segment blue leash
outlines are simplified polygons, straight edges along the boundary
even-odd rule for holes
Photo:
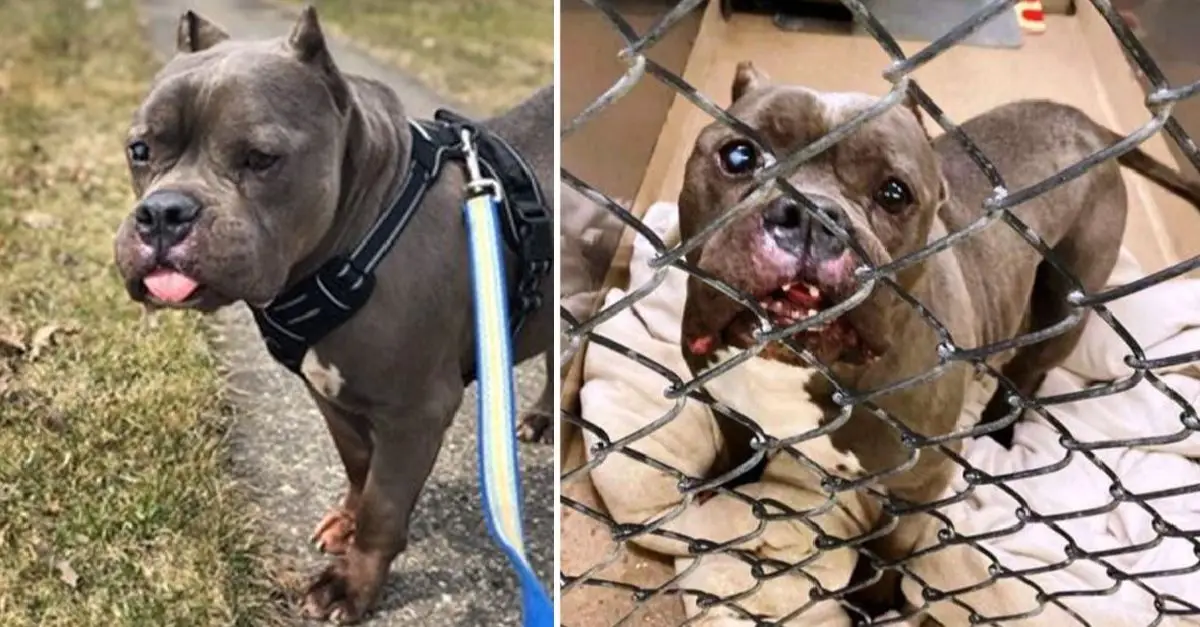
[[[521,493],[515,437],[515,404],[507,294],[499,217],[499,186],[494,180],[483,177],[470,131],[464,130],[462,136],[469,177],[464,213],[468,232],[473,289],[478,391],[478,461],[485,518],[492,537],[507,556],[520,584],[524,627],[552,627],[554,618],[553,606],[526,558],[521,519]]]

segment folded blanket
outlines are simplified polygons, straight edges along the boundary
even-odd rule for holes
[[[760,523],[746,502],[721,496],[701,503],[679,497],[680,476],[703,477],[719,462],[724,442],[706,405],[693,401],[671,401],[662,396],[669,380],[620,353],[593,343],[586,357],[580,399],[584,418],[602,428],[609,441],[634,436],[626,448],[679,472],[665,471],[618,451],[610,454],[591,474],[610,514],[621,523],[665,520],[664,529],[721,542],[754,535],[736,547],[758,557],[809,563],[795,574],[756,586],[747,561],[721,554],[692,559],[683,543],[647,535],[632,539],[644,547],[676,558],[681,587],[725,597],[739,594],[738,607],[794,625],[850,625],[850,619],[836,602],[811,603],[806,592],[816,583],[833,590],[848,582],[855,560],[849,550],[816,556],[811,527],[794,522]],[[1061,568],[1026,578],[1043,592],[1108,591],[1104,595],[1062,597],[1034,617],[1005,624],[1040,625],[1079,624],[1072,612],[1095,625],[1149,625],[1157,615],[1149,589],[1168,597],[1167,611],[1200,606],[1200,574],[1185,572],[1199,560],[1189,539],[1157,537],[1155,517],[1140,505],[1124,501],[1111,511],[1059,521],[1056,525],[1030,524],[1011,534],[980,542],[1002,567],[1020,570],[1063,564]],[[1200,438],[1182,425],[1182,406],[1144,380],[1121,394],[1054,406],[1049,410],[1073,438],[1082,442],[1180,435],[1177,442],[1103,448],[1094,452],[1131,495],[1200,485]],[[596,329],[598,333],[668,368],[684,381],[691,377],[679,351],[679,327],[686,290],[686,273],[668,268],[658,277],[646,264],[656,253],[644,238],[635,239],[629,290],[613,289],[606,295],[605,308],[653,280],[661,280],[654,290]],[[1200,350],[1200,280],[1177,279],[1136,293],[1108,305],[1110,310],[1152,358]],[[780,437],[810,429],[816,409],[800,396],[787,368],[756,373],[770,363],[753,359],[733,371],[737,383],[717,381],[737,410],[760,422],[765,431]],[[815,519],[828,534],[845,537],[862,534],[873,526],[879,513],[868,497],[831,500],[797,477],[805,472],[789,459],[791,466],[770,465],[762,480],[738,491],[754,498],[771,497],[797,510],[824,504],[830,508]],[[1029,509],[1045,516],[1103,506],[1112,500],[1112,479],[1081,453],[1074,453],[1064,469],[1008,484]],[[1075,353],[1048,376],[1038,395],[1062,394],[1133,374],[1124,360],[1130,349],[1103,321],[1092,315]],[[1037,468],[1063,461],[1062,433],[1035,412],[1028,412],[1015,428],[1014,448],[1007,451],[988,438],[965,442],[964,455],[973,466],[993,475]],[[960,503],[942,509],[960,535],[974,535],[1016,524],[1018,501],[997,487],[979,487]],[[991,557],[971,546],[954,546],[913,565],[919,576],[931,585],[947,591],[990,579]],[[986,616],[1018,614],[1038,608],[1036,588],[1011,576],[959,598]],[[1200,530],[1200,499],[1186,493],[1149,500],[1149,505],[1168,526],[1184,530]],[[1200,372],[1194,364],[1157,372],[1160,380],[1189,404],[1200,398]],[[678,240],[675,205],[661,202],[648,210],[645,221],[671,245]],[[704,625],[754,624],[725,605],[704,609],[685,599],[688,612]],[[938,602],[928,612],[944,625],[968,625],[968,613],[951,602]],[[1124,252],[1109,285],[1122,285],[1143,275],[1132,256]],[[857,464],[814,441],[803,451],[826,466]],[[1098,562],[1067,557],[1068,536],[1082,552],[1120,550]],[[964,413],[963,422],[975,421],[987,395],[982,389]],[[1173,576],[1146,577],[1138,583],[1114,579],[1173,569],[1185,569]],[[1165,617],[1160,625],[1200,625],[1200,616]],[[914,605],[924,605],[917,582],[906,581],[904,592]],[[786,421],[763,405],[763,396],[788,409]],[[738,396],[737,387],[775,386]],[[590,433],[585,436],[590,451],[601,439]],[[960,478],[950,489],[962,493],[968,485]]]

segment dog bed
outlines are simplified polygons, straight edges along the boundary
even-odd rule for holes
[[[683,543],[646,534],[630,541],[675,560],[678,587],[726,598],[736,595],[740,610],[791,624],[850,626],[852,617],[836,601],[810,602],[807,592],[816,583],[833,590],[848,583],[856,557],[847,549],[815,555],[812,528],[793,521],[759,522],[744,501],[721,496],[684,502],[678,490],[679,477],[617,451],[592,470],[592,480],[610,514],[623,524],[665,520],[664,529],[717,542],[734,540],[762,526],[762,532],[736,546],[751,555],[807,565],[791,576],[756,582],[746,561],[727,554],[692,557]],[[1071,557],[1068,538],[1044,523],[1028,524],[1011,534],[979,542],[1004,569],[1048,569],[1026,578],[1045,593],[1091,591],[1095,594],[1059,596],[1034,615],[1005,625],[1079,625],[1073,614],[1096,626],[1150,625],[1159,614],[1149,588],[1166,598],[1165,611],[1185,612],[1200,605],[1200,575],[1187,571],[1199,560],[1189,539],[1159,536],[1152,516],[1135,503],[1122,502],[1110,511],[1061,520],[1055,524],[1082,552],[1113,551],[1100,563]],[[579,400],[583,417],[615,440],[646,430],[626,447],[690,477],[705,477],[719,460],[724,444],[707,406],[690,400],[678,405],[662,396],[668,379],[593,341],[585,357]],[[1148,502],[1167,524],[1181,530],[1200,530],[1200,497],[1166,492],[1200,484],[1200,437],[1193,433],[1177,442],[1095,450],[1094,455],[1113,471],[1129,494],[1166,493]],[[1118,395],[1058,405],[1050,411],[1079,442],[1182,434],[1181,407],[1145,381]],[[1200,350],[1200,280],[1176,279],[1111,302],[1109,309],[1152,358]],[[685,295],[686,273],[670,268],[664,281],[645,297],[596,329],[596,333],[660,363],[687,381],[691,377],[679,351],[679,327]],[[789,397],[804,371],[754,359],[735,369],[737,407],[775,437],[800,434],[815,424],[817,408]],[[831,536],[850,537],[869,531],[879,516],[869,497],[829,500],[796,478],[806,472],[796,462],[772,460],[760,481],[736,489],[755,499],[772,498],[795,509],[829,505],[814,521]],[[1007,484],[1032,511],[1045,515],[1098,508],[1112,502],[1112,479],[1078,452],[1058,471]],[[1108,326],[1092,315],[1078,347],[1062,366],[1049,374],[1038,395],[1058,394],[1129,376],[1126,345]],[[995,475],[1044,467],[1065,459],[1059,431],[1030,411],[1015,427],[1014,446],[1008,451],[986,437],[965,443],[963,455],[974,467]],[[942,591],[963,588],[992,579],[993,560],[976,548],[959,544],[912,563],[915,574]],[[1017,525],[1018,502],[1000,488],[976,487],[965,500],[941,509],[960,535],[976,535]],[[1034,587],[1010,576],[982,589],[956,596],[986,617],[1034,612],[1040,604]],[[630,264],[630,290],[613,288],[605,295],[605,308],[651,279],[652,246],[638,235]],[[725,603],[701,610],[693,595],[685,595],[685,610],[699,625],[755,624],[742,612]],[[1161,380],[1194,407],[1200,397],[1200,368],[1193,364],[1156,371]],[[678,241],[677,210],[672,203],[655,203],[643,219],[670,245]],[[858,462],[813,439],[802,444],[805,453],[826,468]],[[968,625],[968,612],[944,599],[929,604],[927,614],[944,625]],[[1144,275],[1132,255],[1124,250],[1109,285],[1125,284]],[[964,413],[963,423],[975,422],[988,394],[982,388]],[[913,605],[924,605],[918,584],[906,579],[903,592]],[[1158,625],[1200,625],[1200,617],[1169,615]],[[584,444],[591,455],[601,438],[586,431]],[[1179,574],[1141,579],[1140,574],[1173,569]],[[772,418],[771,403],[788,406],[783,418]],[[960,493],[969,487],[960,476],[950,489]],[[936,536],[925,539],[925,545],[939,544]]]

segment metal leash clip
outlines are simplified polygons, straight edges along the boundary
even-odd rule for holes
[[[503,201],[503,191],[499,182],[492,178],[483,176],[478,154],[475,145],[473,131],[469,128],[462,128],[460,132],[462,147],[468,172],[467,190],[470,195],[475,196],[490,194],[498,203]]]

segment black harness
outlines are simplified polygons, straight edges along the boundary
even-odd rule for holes
[[[516,337],[529,315],[541,306],[540,282],[551,273],[553,249],[551,214],[532,169],[505,140],[447,110],[438,110],[433,121],[410,121],[412,144],[407,175],[394,202],[380,216],[365,237],[349,256],[333,257],[312,274],[299,281],[263,308],[251,308],[270,355],[297,375],[306,352],[321,339],[351,318],[368,301],[375,283],[374,270],[396,242],[419,207],[427,190],[438,178],[447,160],[466,162],[462,131],[469,131],[478,154],[483,175],[496,181],[501,191],[502,219],[507,247],[520,259],[517,280],[509,297],[512,336]]]

